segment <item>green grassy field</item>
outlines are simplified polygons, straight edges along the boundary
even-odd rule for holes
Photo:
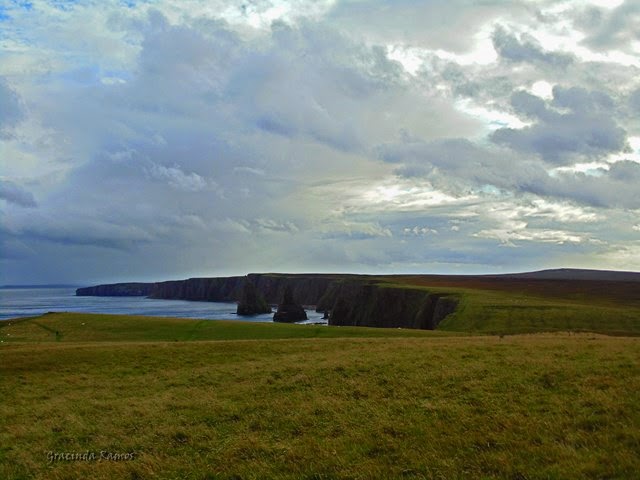
[[[498,336],[469,336],[456,333],[186,320],[75,314],[50,314],[38,318],[0,323],[0,479],[122,478],[126,479],[337,478],[635,478],[640,467],[640,338],[568,333]],[[49,461],[48,452],[93,452],[99,457],[101,451],[133,455],[133,460]]]
[[[542,298],[526,294],[461,289],[456,291],[461,301],[457,311],[446,318],[437,328],[442,331],[452,331],[503,334],[566,331],[581,332],[596,332],[614,335],[640,335],[640,308],[623,303],[619,304],[583,299]]]
[[[438,325],[438,331],[460,332],[486,334],[512,334],[546,332],[592,332],[623,336],[640,335],[640,290],[638,282],[516,281],[512,280],[482,281],[473,276],[470,281],[458,281],[447,279],[438,282],[419,276],[415,277],[399,277],[392,282],[387,279],[379,284],[394,288],[421,288],[433,293],[446,294],[459,299],[458,309]]]
[[[449,332],[432,332],[421,330],[365,328],[359,327],[329,327],[322,325],[302,325],[279,323],[255,323],[236,321],[191,320],[168,317],[157,317],[69,313],[52,313],[36,317],[0,322],[0,340],[6,343],[25,342],[106,342],[224,340],[251,340],[352,337],[397,337],[451,336],[456,334]]]

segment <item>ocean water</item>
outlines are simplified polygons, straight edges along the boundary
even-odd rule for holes
[[[75,296],[75,288],[0,288],[0,321],[12,318],[34,316],[49,312],[76,312],[140,315],[219,320],[238,320],[254,322],[272,322],[272,314],[265,314],[246,317],[236,315],[236,303],[228,302],[202,302],[178,300],[167,300],[151,299],[143,297],[103,297]],[[297,323],[326,323],[322,318],[322,314],[311,310],[306,310],[309,320]]]

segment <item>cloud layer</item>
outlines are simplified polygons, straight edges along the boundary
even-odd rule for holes
[[[0,15],[0,187],[2,283],[81,282],[160,279],[266,271],[443,272],[460,273],[509,271],[561,266],[640,269],[640,49],[635,2],[627,1],[611,9],[579,2],[421,2],[236,2],[106,2],[64,3],[40,0],[10,3]]]

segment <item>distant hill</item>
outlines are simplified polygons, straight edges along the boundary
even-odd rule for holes
[[[581,269],[562,268],[560,269],[553,269],[530,272],[510,274],[492,275],[487,275],[484,277],[515,278],[542,280],[581,280],[604,281],[627,281],[640,282],[640,272],[599,270]]]

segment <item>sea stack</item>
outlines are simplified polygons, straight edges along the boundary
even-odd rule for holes
[[[244,285],[241,299],[237,307],[237,315],[241,315],[246,316],[273,312],[270,306],[258,291],[254,283],[248,279],[247,280]]]
[[[287,286],[285,289],[282,303],[278,305],[277,311],[274,315],[273,320],[276,322],[281,322],[292,323],[294,322],[308,319],[307,315],[303,307],[294,301],[293,294],[291,286]]]

